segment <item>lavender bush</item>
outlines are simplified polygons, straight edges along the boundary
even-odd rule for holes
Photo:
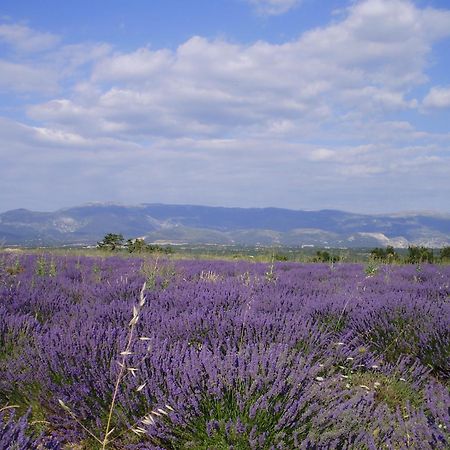
[[[0,259],[0,405],[18,405],[18,414],[30,414],[19,424],[24,439],[32,433],[43,435],[39,448],[134,449],[356,449],[405,448],[442,449],[449,448],[450,266],[383,266],[369,275],[361,265],[276,263],[272,265],[241,262],[145,260],[140,259],[39,256],[1,254]]]
[[[57,450],[61,449],[61,447],[57,440],[53,438],[46,438],[43,436],[36,436],[29,432],[27,433],[29,429],[28,418],[29,413],[27,412],[24,416],[20,417],[16,420],[15,413],[10,411],[15,408],[4,407],[0,412],[0,449],[28,450],[43,449],[41,448]]]

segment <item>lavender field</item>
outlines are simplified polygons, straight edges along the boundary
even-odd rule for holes
[[[450,326],[450,266],[428,265],[382,266],[368,270],[363,265],[339,264],[258,263],[207,261],[182,261],[112,257],[106,258],[0,254],[0,449],[387,449],[444,449],[450,446],[449,420]]]

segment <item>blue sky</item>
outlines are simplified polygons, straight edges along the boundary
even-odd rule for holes
[[[80,1],[75,2],[2,0],[0,12],[0,211],[21,207],[47,211],[94,201],[134,204],[148,202],[253,207],[275,206],[296,209],[335,209],[371,213],[419,210],[450,212],[450,7],[449,1],[369,0],[356,1],[270,0],[248,0]]]

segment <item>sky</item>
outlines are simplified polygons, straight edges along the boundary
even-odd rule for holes
[[[338,209],[361,213],[383,213],[405,211],[450,212],[450,1],[445,0],[151,0],[79,0],[70,3],[57,0],[2,0],[0,7],[0,212],[18,208],[47,211],[93,202],[111,202],[125,204],[158,203],[302,209]]]

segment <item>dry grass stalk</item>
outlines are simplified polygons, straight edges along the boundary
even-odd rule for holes
[[[15,409],[20,407],[20,405],[5,405],[4,407],[0,408],[0,413],[7,410],[11,409]]]
[[[60,398],[58,401],[60,405],[87,433],[101,445],[101,449],[105,450],[109,444],[129,430],[130,428],[116,436],[113,440],[109,438],[116,429],[111,427],[112,419],[121,382],[126,375],[130,373],[134,376],[138,369],[127,366],[127,358],[133,354],[131,350],[134,340],[135,329],[139,319],[140,312],[145,303],[145,297],[144,293],[146,288],[146,283],[144,283],[140,293],[139,301],[137,305],[133,306],[133,315],[128,325],[129,329],[127,342],[124,350],[118,354],[122,357],[118,363],[119,369],[115,382],[114,388],[108,414],[107,422],[103,438],[99,438],[80,421],[72,410]],[[0,409],[0,412],[5,409],[19,407],[16,405],[11,405]],[[139,386],[138,390],[142,390],[146,384]],[[141,427],[138,431],[142,434],[143,429]],[[142,338],[142,340],[146,340],[150,338]],[[134,425],[131,429],[133,431]]]
[[[140,300],[138,306],[133,306],[133,316],[129,324],[130,329],[125,350],[120,353],[122,357],[119,366],[120,368],[117,376],[112,398],[109,411],[107,423],[104,436],[102,443],[102,450],[106,449],[108,443],[108,439],[110,435],[115,429],[110,430],[111,422],[118,392],[120,384],[126,372],[126,360],[128,356],[132,354],[131,349],[132,346],[135,328],[139,318],[140,309],[145,305],[145,296],[144,294],[146,286],[145,282],[140,292]]]

